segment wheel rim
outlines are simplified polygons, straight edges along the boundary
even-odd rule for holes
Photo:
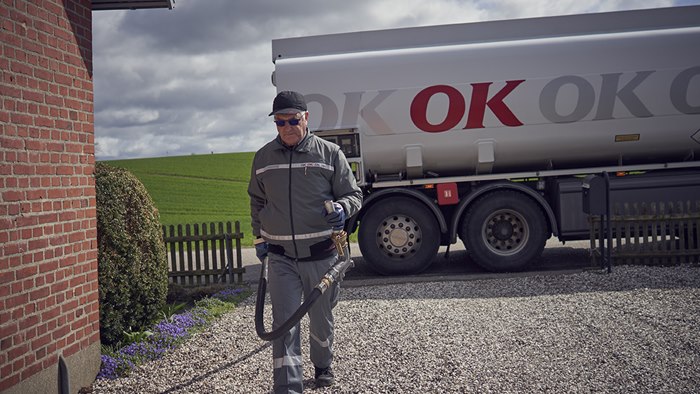
[[[516,211],[508,209],[504,209],[493,212],[487,219],[482,228],[482,237],[485,245],[494,253],[501,256],[510,256],[518,253],[527,244],[529,236],[529,227],[526,220],[521,214]]]
[[[394,215],[386,218],[380,223],[377,229],[377,244],[382,252],[390,258],[403,259],[413,255],[419,250],[422,237],[422,232],[419,226],[411,217],[400,215]]]

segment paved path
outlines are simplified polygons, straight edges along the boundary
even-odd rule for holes
[[[557,272],[563,270],[568,271],[575,270],[580,271],[589,265],[589,241],[578,241],[568,242],[564,245],[555,238],[551,238],[548,242],[541,258],[534,262],[526,272],[513,274],[492,274],[480,268],[470,259],[461,241],[451,246],[449,256],[445,260],[445,253],[446,247],[441,246],[432,264],[427,270],[419,275],[395,276],[388,277],[379,275],[373,271],[363,257],[357,244],[351,244],[351,254],[356,265],[346,274],[344,287],[378,284],[432,281],[445,279],[456,280],[464,280],[491,277],[531,275],[536,272]],[[243,265],[247,269],[243,277],[245,282],[255,287],[259,281],[261,265],[256,256],[254,248],[243,248],[242,253]]]
[[[445,280],[431,282],[348,287],[344,289],[334,315],[337,326],[333,367],[337,382],[332,388],[316,388],[313,381],[313,366],[309,359],[308,318],[301,321],[302,354],[305,391],[316,394],[337,393],[359,394],[392,393],[697,393],[700,380],[700,337],[697,333],[700,322],[700,268],[697,264],[670,267],[618,266],[609,275],[594,271],[565,275],[499,276],[495,279]],[[111,381],[99,380],[93,386],[94,394],[151,393],[269,393],[272,385],[272,354],[270,344],[259,339],[254,330],[254,297],[250,297],[232,311],[161,359],[141,365],[126,377]],[[265,322],[271,322],[270,307],[265,310]]]

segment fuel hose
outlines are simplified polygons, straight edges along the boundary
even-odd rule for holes
[[[338,260],[323,276],[309,295],[295,312],[282,325],[270,332],[266,332],[263,321],[265,297],[268,277],[268,257],[264,258],[262,263],[260,279],[257,292],[255,314],[255,326],[257,335],[263,340],[270,341],[280,337],[288,332],[292,327],[296,325],[309,310],[317,299],[335,282],[343,278],[345,271],[354,264],[350,257],[349,248],[347,241],[347,234],[341,227],[333,231],[331,238],[336,246],[338,254]],[[334,209],[332,200],[325,200],[324,207],[327,213],[332,213]]]
[[[256,298],[255,321],[255,327],[257,335],[262,339],[267,341],[271,341],[280,337],[285,334],[300,321],[309,310],[317,299],[335,282],[340,278],[342,278],[345,272],[353,263],[349,256],[349,251],[346,246],[345,259],[339,259],[324,275],[309,295],[295,312],[281,325],[277,328],[269,332],[265,330],[263,319],[268,272],[268,256],[262,261],[261,274]]]

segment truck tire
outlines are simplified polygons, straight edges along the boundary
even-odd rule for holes
[[[363,217],[360,224],[358,236],[359,247],[364,258],[373,269],[383,275],[415,274],[423,271],[430,265],[438,250],[440,242],[440,230],[436,219],[430,210],[423,204],[409,198],[391,198],[378,202],[369,209]]]
[[[533,200],[520,193],[512,191],[500,191],[483,196],[473,203],[467,212],[461,226],[460,236],[473,260],[481,267],[492,272],[502,272],[522,270],[534,259],[540,256],[547,240],[549,231],[542,210]]]

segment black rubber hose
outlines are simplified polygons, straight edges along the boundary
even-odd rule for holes
[[[329,269],[318,284],[293,315],[278,328],[270,332],[266,332],[263,321],[265,297],[267,282],[267,266],[268,262],[267,257],[262,261],[261,272],[256,299],[255,320],[255,326],[257,335],[263,340],[270,341],[282,336],[298,323],[309,310],[315,301],[329,288],[337,281],[342,279],[348,268],[354,265],[353,261],[349,257],[349,252],[346,246],[345,251],[347,258],[338,262]]]
[[[267,341],[271,341],[280,337],[288,332],[294,326],[299,322],[308,311],[316,300],[322,293],[320,289],[314,288],[311,293],[293,315],[278,328],[270,332],[266,332],[263,320],[266,289],[267,281],[267,258],[262,264],[261,275],[257,293],[255,315],[255,327],[257,335],[262,339]]]

